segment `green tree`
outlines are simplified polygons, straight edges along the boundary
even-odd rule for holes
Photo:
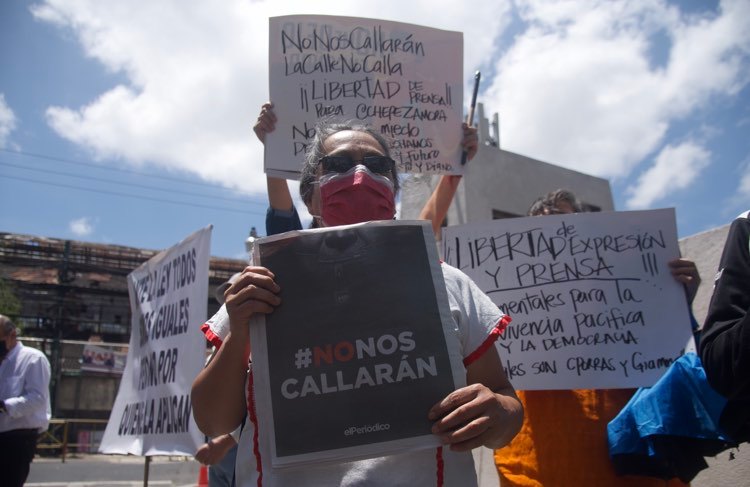
[[[0,278],[0,313],[15,319],[20,313],[22,306],[20,301],[16,295],[12,284],[5,279]]]

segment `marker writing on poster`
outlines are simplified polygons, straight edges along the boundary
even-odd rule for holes
[[[457,146],[460,142],[459,126],[461,109],[454,93],[461,84],[449,67],[460,60],[461,36],[419,26],[366,19],[302,16],[277,22],[271,21],[271,75],[272,97],[276,91],[285,93],[279,108],[295,115],[286,118],[296,131],[291,142],[269,142],[274,151],[282,150],[289,155],[282,160],[299,160],[305,152],[311,135],[304,125],[313,126],[316,120],[326,117],[361,120],[372,125],[388,138],[392,157],[401,171],[429,173],[453,172],[458,162]],[[297,165],[282,169],[295,173]],[[287,165],[273,160],[272,167]],[[414,127],[423,133],[416,136]]]
[[[189,394],[161,397],[127,404],[123,411],[117,432],[118,436],[137,436],[151,434],[177,434],[189,432],[192,407]]]

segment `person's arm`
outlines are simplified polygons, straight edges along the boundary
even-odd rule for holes
[[[710,383],[715,390],[731,399],[739,399],[750,400],[750,330],[750,219],[740,217],[732,223],[722,255],[718,274],[700,342],[700,355]]]
[[[49,363],[44,357],[34,357],[33,361],[28,366],[22,379],[24,383],[23,389],[20,396],[6,398],[3,403],[5,411],[10,418],[19,418],[30,415],[37,411],[43,411],[47,408],[49,384],[51,372]]]
[[[289,188],[286,179],[267,176],[267,185],[269,205],[272,209],[290,212],[293,210],[293,202]],[[277,118],[273,110],[273,103],[267,102],[262,105],[260,113],[253,127],[253,131],[263,145],[267,134],[274,131]]]
[[[450,394],[430,410],[428,418],[435,421],[432,431],[439,436],[444,444],[449,444],[453,451],[467,451],[480,446],[491,448],[500,448],[508,444],[520,430],[523,420],[523,408],[505,373],[496,348],[492,346],[476,360],[467,366],[467,386],[457,390]]]
[[[225,302],[230,321],[230,332],[213,359],[197,376],[192,387],[192,399],[194,418],[200,430],[208,436],[215,437],[231,432],[240,424],[245,414],[245,387],[250,353],[249,320],[254,313],[269,313],[282,302],[278,296],[280,289],[275,282],[273,273],[264,267],[250,266],[245,269],[240,277],[225,291]]]
[[[442,175],[436,187],[428,200],[422,209],[419,216],[419,220],[430,220],[435,237],[439,239],[440,235],[441,227],[457,189],[461,179],[461,175]]]
[[[439,238],[441,226],[444,220],[457,189],[461,179],[461,175],[442,175],[435,189],[421,211],[419,217],[422,220],[431,220],[433,231],[436,237]],[[471,160],[476,155],[478,148],[478,142],[477,131],[475,127],[469,127],[465,122],[462,126],[464,134],[463,143],[463,148],[467,155],[467,160]]]

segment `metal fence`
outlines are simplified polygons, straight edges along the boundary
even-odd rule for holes
[[[62,463],[66,461],[66,457],[71,451],[79,453],[97,453],[106,424],[108,420],[90,419],[58,419],[50,419],[49,429],[40,435],[37,444],[37,451],[43,454],[59,454]],[[75,441],[71,441],[71,430],[75,430],[76,436]]]

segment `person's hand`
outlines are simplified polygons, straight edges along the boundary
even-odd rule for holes
[[[463,138],[462,143],[463,149],[467,154],[467,161],[470,161],[476,154],[478,150],[478,141],[477,128],[468,126],[466,122],[462,123],[463,134]]]
[[[256,313],[270,314],[282,301],[278,295],[280,288],[274,281],[275,275],[265,267],[249,266],[244,269],[239,278],[234,281],[224,293],[226,309],[230,319],[230,330],[232,334],[247,334],[248,330],[247,325],[252,315]]]
[[[469,451],[474,448],[481,446],[495,447],[496,440],[507,436],[507,429],[517,429],[509,411],[503,406],[501,395],[495,393],[483,384],[475,383],[452,392],[441,401],[432,407],[428,414],[428,418],[434,422],[432,432],[440,437],[441,442],[450,446],[452,451]]]
[[[264,144],[265,140],[266,134],[272,132],[275,128],[275,124],[277,119],[273,111],[273,105],[271,102],[267,102],[262,105],[260,113],[253,127],[253,130],[260,141]]]
[[[235,443],[231,435],[224,435],[214,439],[210,439],[207,443],[203,444],[197,451],[194,456],[198,462],[204,465],[214,465],[220,462],[230,449]]]
[[[194,456],[197,461],[203,465],[212,465],[218,462],[221,458],[217,458],[216,449],[217,448],[213,448],[212,442],[209,440],[208,442],[203,444],[197,451]]]
[[[670,271],[675,280],[683,284],[689,304],[692,305],[694,299],[701,281],[701,279],[697,268],[694,262],[690,260],[682,258],[678,258],[669,262]]]

